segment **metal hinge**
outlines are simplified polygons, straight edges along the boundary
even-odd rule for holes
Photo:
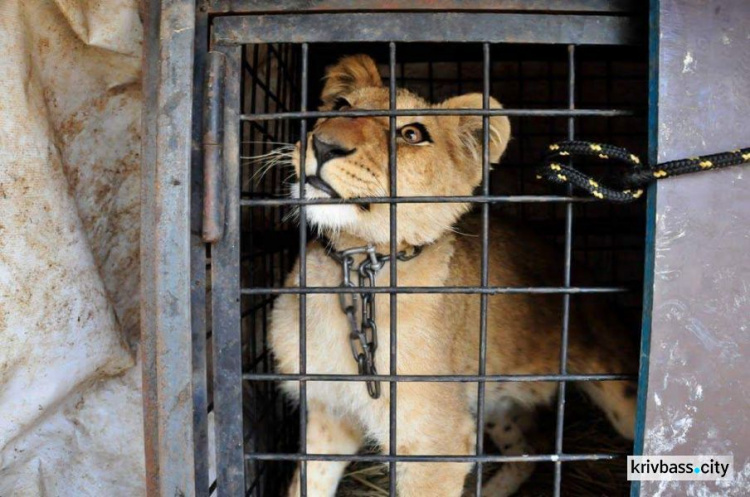
[[[210,51],[207,55],[207,69],[205,85],[203,150],[204,184],[203,226],[202,233],[203,241],[213,243],[221,239],[224,227],[225,205],[223,169],[224,95],[225,73],[225,55],[220,52]]]

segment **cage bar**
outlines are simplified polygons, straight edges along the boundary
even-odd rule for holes
[[[308,454],[256,453],[254,454],[246,454],[244,458],[271,461],[356,461],[381,463],[402,462],[480,462],[484,463],[495,462],[545,462],[554,461],[559,457],[556,455],[523,455],[519,456],[485,455],[481,456],[473,455],[466,456],[456,455],[400,455],[396,456],[367,454]],[[561,457],[563,461],[590,461],[607,460],[617,458],[622,458],[625,454],[566,454]]]
[[[391,114],[389,118],[389,176],[390,198],[394,199],[397,195],[397,175],[396,118],[395,112],[397,105],[396,80],[396,46],[395,42],[389,42],[389,110]],[[394,255],[398,252],[397,233],[397,203],[390,203],[389,217],[390,243],[390,251],[392,258],[389,264],[390,278],[390,286],[397,289],[397,263]],[[389,295],[390,303],[390,375],[397,375],[397,293],[391,291]],[[391,380],[389,384],[390,395],[389,418],[389,454],[394,457],[397,453],[397,401],[398,385],[396,381]],[[389,497],[396,497],[397,481],[396,463],[393,461],[389,463]]]
[[[249,373],[243,375],[243,379],[249,381],[285,381],[289,380],[304,381],[361,381],[430,382],[529,382],[552,381],[599,381],[630,380],[635,379],[632,375],[620,374],[537,374],[483,375],[388,375],[381,374],[371,375],[323,374]]]
[[[418,287],[401,286],[403,287],[384,286],[358,289],[345,287],[308,287],[302,288],[289,287],[245,288],[240,289],[242,294],[250,295],[307,294],[341,294],[364,293],[437,294],[449,293],[476,294],[545,294],[555,293],[566,294],[619,293],[626,292],[627,289],[619,287],[495,287],[491,286],[483,287],[464,286]]]
[[[552,196],[518,196],[514,195],[508,196],[490,195],[484,196],[479,195],[475,196],[435,196],[413,197],[397,197],[392,199],[385,197],[365,197],[351,198],[346,200],[325,198],[315,199],[248,199],[239,201],[241,206],[268,206],[323,205],[329,204],[342,205],[373,203],[387,203],[391,204],[406,203],[459,203],[468,202],[480,204],[485,203],[576,203],[597,202],[597,200],[586,197]]]
[[[554,497],[559,497],[561,492],[562,464],[558,457],[563,456],[563,437],[566,395],[566,380],[558,382],[557,412],[555,442],[555,452],[559,459],[555,461],[554,486]],[[564,286],[569,287],[571,283],[572,239],[573,205],[568,203],[565,207],[564,275]],[[570,294],[565,293],[563,297],[563,313],[560,355],[560,375],[567,375],[567,365],[570,317]],[[568,102],[571,110],[575,108],[575,45],[568,45]],[[574,117],[568,117],[568,140],[574,140],[575,122]],[[568,194],[572,194],[572,187],[568,186]]]
[[[480,313],[479,334],[478,374],[481,378],[486,375],[488,304],[488,293],[480,293]],[[481,288],[486,289],[489,285],[489,204],[485,203],[481,205],[481,235],[482,239],[481,258]],[[490,128],[489,115],[482,115],[482,195],[489,195],[490,181],[489,134]],[[476,456],[482,456],[484,451],[484,419],[485,397],[485,382],[478,382],[477,387]],[[483,43],[482,48],[482,72],[483,76],[482,87],[482,109],[487,111],[490,107],[490,77],[491,67],[489,43]],[[478,460],[476,464],[476,482],[475,491],[476,497],[481,497],[482,483],[482,461]]]
[[[420,116],[430,115],[437,116],[530,116],[548,117],[589,116],[612,117],[633,115],[632,111],[616,109],[490,109],[433,109],[374,110],[347,110],[280,112],[249,115],[242,115],[241,119],[247,121],[256,121],[286,119],[325,118],[338,117],[363,117]]]
[[[301,375],[306,373],[306,340],[307,328],[306,297],[307,293],[303,291],[299,296],[299,332],[300,336],[299,343],[299,369]],[[299,288],[303,290],[306,288],[307,227],[305,210],[305,206],[301,205],[299,218],[300,262]],[[306,453],[307,441],[307,397],[306,382],[302,379],[299,384],[300,394],[300,453]],[[308,81],[309,47],[307,43],[303,43],[301,57],[301,90],[300,107],[303,112],[307,109],[308,101]],[[307,146],[307,121],[303,119],[300,123],[300,190],[302,193],[305,183],[306,173],[305,166]],[[300,460],[300,497],[307,497],[307,466],[305,460]]]

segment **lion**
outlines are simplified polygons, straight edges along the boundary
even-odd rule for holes
[[[391,390],[386,382],[378,399],[371,396],[363,381],[306,381],[307,426],[306,451],[310,454],[355,454],[367,443],[389,455],[465,456],[476,454],[478,382],[401,381],[397,384],[395,448],[389,445]],[[467,201],[398,204],[396,243],[403,260],[396,262],[398,287],[456,287],[481,285],[482,256],[481,224],[474,216],[464,216],[471,208]],[[474,293],[397,293],[397,375],[479,375],[481,296]],[[482,183],[483,116],[431,115],[396,117],[398,196],[469,196]],[[305,184],[292,187],[292,197],[353,199],[389,196],[389,116],[320,118],[306,138]],[[501,293],[487,295],[486,375],[535,375],[560,373],[562,298],[559,294]],[[378,254],[390,253],[390,204],[374,202],[370,204],[317,204],[305,206],[305,218],[321,236],[306,248],[306,286],[339,287],[343,280],[343,267],[330,253],[371,245]],[[567,372],[581,374],[636,372],[637,356],[622,323],[608,309],[589,305],[587,297],[571,306]],[[563,273],[554,252],[523,229],[493,215],[489,228],[488,284],[494,287],[522,287],[560,285]],[[553,402],[558,383],[489,381],[485,383],[484,430],[503,455],[520,455],[534,452],[526,437],[535,407]],[[361,371],[351,352],[349,321],[336,294],[314,293],[306,296],[306,374],[356,375]],[[320,110],[389,109],[389,93],[369,55],[347,56],[327,69]],[[461,496],[471,462],[412,461],[396,463],[397,494],[402,497]],[[282,293],[273,306],[269,339],[279,373],[299,374],[300,295]],[[633,439],[635,411],[635,386],[633,381],[580,381],[581,390],[603,411],[620,435]],[[308,496],[334,496],[347,461],[308,461],[306,475]],[[507,462],[483,485],[483,496],[512,495],[534,470],[531,462]],[[375,321],[380,332],[372,372],[390,372],[390,297],[376,293]],[[475,93],[454,97],[433,105],[405,89],[397,89],[397,109],[482,109],[482,95]],[[510,123],[506,116],[489,117],[489,161],[498,163],[510,140]],[[377,274],[375,286],[390,286],[390,258]],[[281,387],[294,401],[299,399],[299,381],[285,381]],[[285,282],[289,288],[299,286],[299,259]],[[301,144],[296,143],[292,161],[299,178]],[[287,495],[300,495],[299,467]],[[355,269],[370,255],[352,254]],[[499,109],[500,103],[491,97],[489,107]]]

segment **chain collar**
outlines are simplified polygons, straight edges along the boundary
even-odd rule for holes
[[[339,293],[339,301],[341,310],[346,315],[350,330],[349,338],[352,355],[357,363],[359,375],[368,376],[378,375],[375,364],[375,355],[378,345],[378,336],[375,309],[375,293],[365,291],[360,293]],[[376,252],[374,245],[370,244],[341,251],[334,250],[329,240],[323,238],[319,240],[326,250],[327,254],[341,266],[343,275],[341,287],[353,288],[357,287],[352,278],[352,270],[358,275],[358,287],[363,288],[374,288],[376,276],[391,259],[391,254],[384,255]],[[418,256],[422,250],[422,246],[416,246],[410,254],[405,251],[399,251],[396,255],[397,261],[408,261]],[[366,383],[369,395],[375,399],[379,398],[381,393],[380,383],[369,379]],[[365,259],[355,268],[355,255],[366,254]],[[356,310],[358,301],[361,301],[361,319],[358,324]]]

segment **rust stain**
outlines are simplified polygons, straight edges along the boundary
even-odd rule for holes
[[[44,38],[44,37],[39,40],[38,45],[39,50],[43,53],[49,51],[50,47],[50,42],[49,38]]]

